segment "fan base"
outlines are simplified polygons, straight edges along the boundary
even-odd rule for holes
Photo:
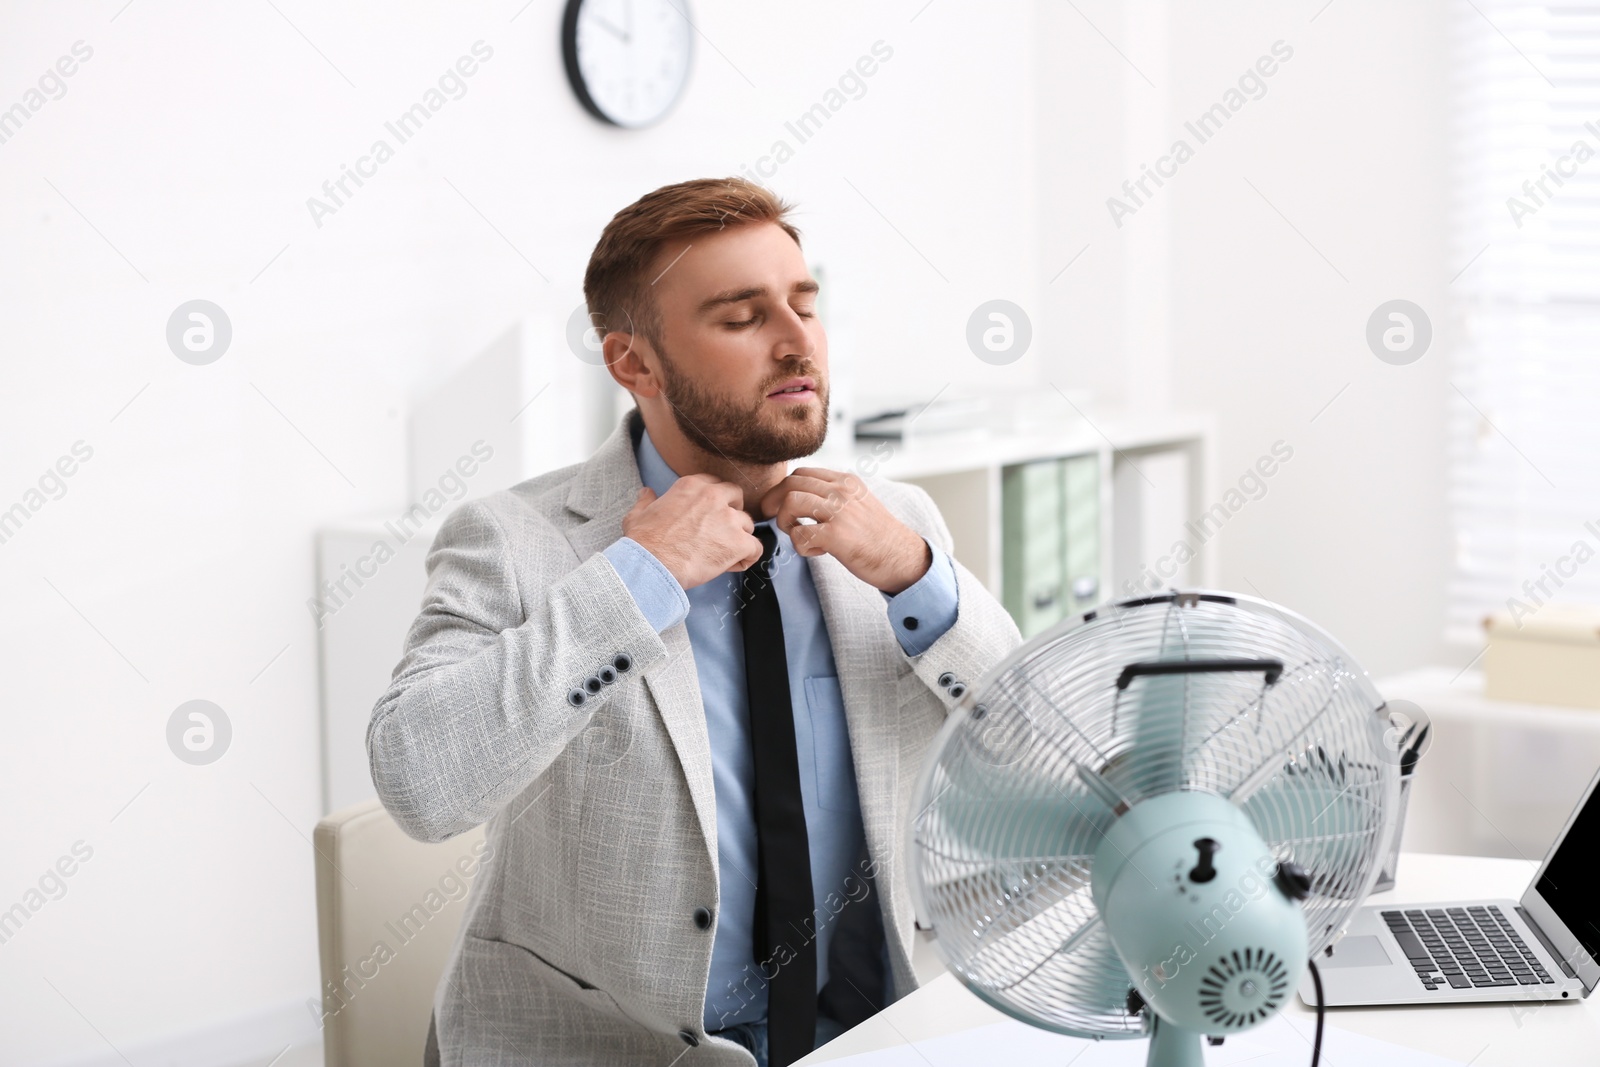
[[[1204,1067],[1203,1042],[1200,1034],[1180,1028],[1162,1020],[1158,1016],[1154,1018],[1146,1067]]]

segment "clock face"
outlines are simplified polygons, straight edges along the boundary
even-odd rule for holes
[[[563,23],[563,52],[567,73],[576,95],[590,113],[611,124],[631,128],[647,127],[662,118],[681,94],[688,77],[693,32],[685,0],[568,0]]]

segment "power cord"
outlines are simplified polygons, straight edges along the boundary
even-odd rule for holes
[[[1325,1009],[1323,988],[1317,966],[1314,960],[1308,960],[1308,966],[1312,977],[1316,995],[1316,1024],[1311,1063],[1311,1067],[1319,1067],[1321,1045],[1323,1036],[1324,1016]]]

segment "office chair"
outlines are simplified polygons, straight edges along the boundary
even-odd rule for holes
[[[483,863],[484,833],[482,826],[437,845],[409,839],[376,799],[328,815],[316,825],[314,838],[325,1067],[385,1067],[422,1063],[434,995],[462,918],[467,891]]]

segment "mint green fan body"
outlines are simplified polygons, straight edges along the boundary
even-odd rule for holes
[[[1333,638],[1296,614],[1258,599],[1228,593],[1176,591],[1107,606],[1066,621],[1025,643],[970,689],[929,752],[908,834],[918,916],[932,925],[947,965],[969,989],[1004,1012],[1036,1026],[1095,1039],[1152,1037],[1151,1064],[1202,1064],[1200,1035],[1223,1035],[1261,1024],[1288,999],[1309,957],[1334,941],[1369,890],[1393,832],[1399,758],[1386,743],[1385,704],[1359,666]]]

